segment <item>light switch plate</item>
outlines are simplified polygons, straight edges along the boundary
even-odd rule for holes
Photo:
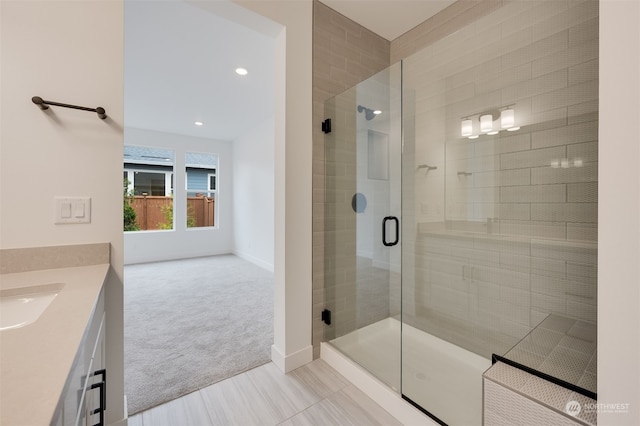
[[[67,224],[90,223],[91,219],[91,197],[54,197],[55,202],[54,223],[57,224]]]

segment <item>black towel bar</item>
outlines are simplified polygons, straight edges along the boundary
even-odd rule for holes
[[[40,109],[45,110],[49,108],[49,105],[57,106],[87,111],[96,112],[99,118],[103,119],[107,118],[106,112],[104,108],[100,107],[95,108],[91,108],[73,105],[44,100],[40,97],[36,96],[32,98],[32,102],[37,105]]]

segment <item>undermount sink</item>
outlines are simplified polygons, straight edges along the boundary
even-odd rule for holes
[[[11,289],[0,290],[0,331],[8,330],[23,327],[36,321],[47,308],[64,287],[64,283],[52,283],[48,284]]]

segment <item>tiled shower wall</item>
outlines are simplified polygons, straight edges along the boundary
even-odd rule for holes
[[[314,1],[313,32],[313,199],[313,308],[312,313],[314,358],[319,357],[320,344],[324,339],[324,326],[321,320],[321,312],[325,306],[325,155],[324,135],[319,124],[325,119],[324,108],[325,101],[342,92],[389,66],[390,42],[336,12],[318,1]],[[347,255],[346,249],[336,257],[341,259],[342,274],[346,274],[349,268],[353,273],[356,263],[355,254]],[[351,290],[342,288],[343,293],[351,291],[355,295],[355,283]],[[355,109],[352,108],[352,121],[355,130]],[[355,221],[351,230],[355,235]]]
[[[319,125],[324,118],[324,102],[334,96],[341,93],[392,64],[449,35],[486,14],[502,6],[504,0],[460,0],[418,26],[394,40],[390,42],[341,15],[318,1],[314,1],[313,44],[313,237],[313,301],[312,336],[315,358],[319,357],[320,343],[325,339],[321,313],[325,306],[325,152],[324,136]],[[355,265],[355,257],[350,264]]]
[[[596,319],[597,233],[598,4],[597,0],[539,2],[511,2],[431,48],[426,49],[404,61],[404,83],[415,95],[415,164],[429,163],[439,169],[415,174],[413,185],[414,209],[404,215],[405,224],[411,214],[418,225],[415,235],[415,278],[406,288],[413,288],[414,295],[403,298],[415,312],[414,322],[447,339],[486,356],[507,349],[551,313],[594,323]],[[514,109],[520,130],[471,140],[460,136],[460,120],[508,106]]]

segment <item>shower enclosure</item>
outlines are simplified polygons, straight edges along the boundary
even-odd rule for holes
[[[379,73],[325,103],[325,165],[325,340],[440,423],[456,425],[482,424],[482,374],[496,354],[595,394],[595,361],[597,230],[598,2],[589,1],[509,2],[494,12]],[[549,328],[548,324],[564,324],[566,335]]]

